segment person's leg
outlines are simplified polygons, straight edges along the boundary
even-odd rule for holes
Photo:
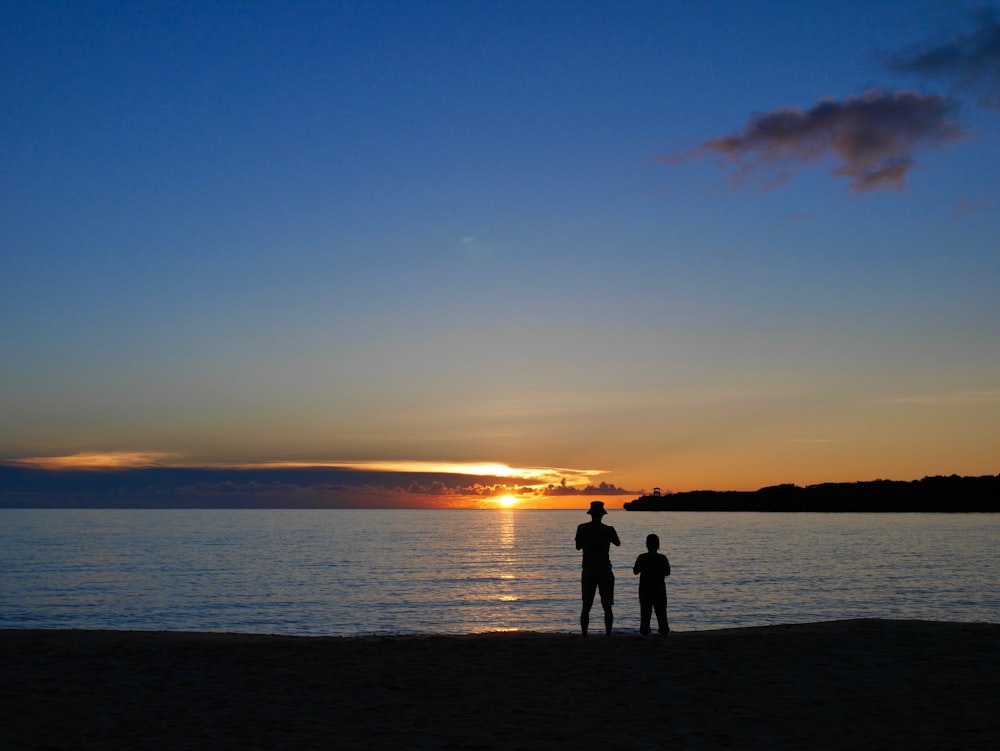
[[[613,621],[614,587],[614,577],[613,573],[610,569],[602,575],[598,583],[604,615],[606,636],[610,637],[612,633]]]
[[[666,601],[665,599],[659,600],[654,604],[658,626],[658,633],[663,634],[670,632],[666,614]]]
[[[588,633],[589,621],[589,614],[593,604],[597,588],[597,582],[585,572],[581,575],[582,599],[582,608],[580,616],[580,623],[582,635],[586,637]]]
[[[645,635],[649,634],[651,631],[650,623],[651,619],[652,605],[648,599],[640,598],[640,634]]]

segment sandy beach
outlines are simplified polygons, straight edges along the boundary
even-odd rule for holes
[[[854,620],[669,634],[664,637],[503,634],[461,636],[325,638],[227,634],[96,631],[0,630],[0,749],[322,749],[848,749],[1000,749],[1000,624],[964,624],[908,621]]]

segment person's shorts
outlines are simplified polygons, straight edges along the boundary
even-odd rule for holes
[[[581,577],[582,593],[584,601],[592,602],[596,592],[599,591],[601,600],[603,606],[612,606],[614,599],[614,587],[615,579],[612,569],[608,568],[594,569],[583,568]]]

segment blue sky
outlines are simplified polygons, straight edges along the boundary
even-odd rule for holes
[[[552,477],[602,479],[624,489],[749,489],[781,482],[807,483],[1000,472],[1000,219],[1000,73],[997,5],[904,2],[326,3],[41,3],[10,3],[0,13],[3,94],[0,229],[0,461],[141,453],[178,465],[269,462],[495,462],[516,468],[553,468]]]

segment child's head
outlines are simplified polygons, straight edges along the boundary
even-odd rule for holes
[[[650,552],[654,552],[658,550],[660,543],[658,535],[654,534],[648,534],[646,540],[646,544],[647,548]]]

